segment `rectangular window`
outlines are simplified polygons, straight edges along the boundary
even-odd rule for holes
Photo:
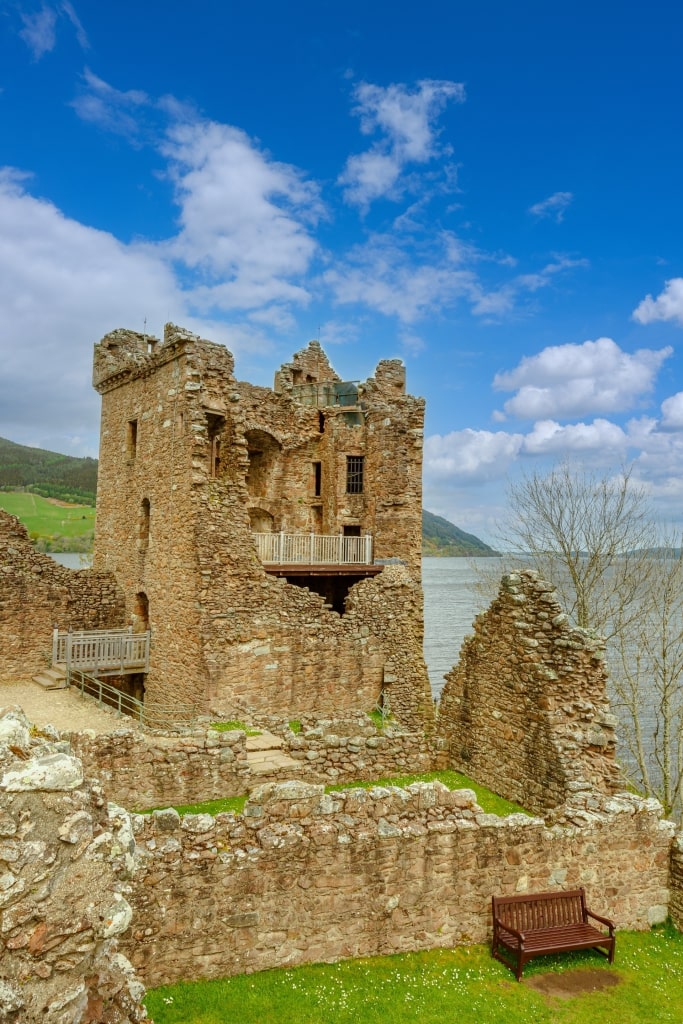
[[[351,494],[363,494],[364,484],[363,476],[364,472],[364,456],[347,456],[347,476],[346,493]]]
[[[127,454],[129,459],[134,459],[136,456],[137,443],[138,425],[137,419],[128,421],[126,438]]]
[[[313,469],[313,490],[314,496],[318,497],[321,496],[322,472],[322,466],[321,462],[317,461],[312,463]]]

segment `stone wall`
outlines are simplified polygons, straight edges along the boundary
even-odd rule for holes
[[[517,815],[502,819],[482,813],[469,790],[450,792],[439,784],[415,784],[406,790],[380,788],[323,794],[322,787],[293,782],[264,786],[254,792],[243,814],[178,816],[173,810],[133,818],[140,865],[129,897],[135,909],[135,920],[124,940],[126,952],[147,984],[155,985],[185,978],[215,977],[296,964],[485,941],[490,932],[490,894],[585,886],[592,909],[615,918],[619,928],[645,929],[667,917],[669,853],[675,825],[660,820],[661,806],[625,793],[612,798],[589,793],[578,794],[547,825],[540,819]]]
[[[70,570],[59,565],[49,557],[36,551],[31,544],[25,527],[14,517],[0,510],[0,673],[0,681],[28,677],[49,666],[51,655],[53,626],[58,625],[60,629],[99,629],[120,627],[126,624],[123,596],[111,574],[84,570]]]
[[[244,732],[207,730],[184,736],[168,736],[145,734],[125,728],[108,734],[74,733],[70,736],[71,751],[82,761],[88,774],[98,779],[110,797],[128,809],[147,809],[151,807],[189,804],[245,794],[254,781],[248,766]]]
[[[129,962],[118,950],[118,937],[130,924],[132,910],[124,895],[135,849],[128,814],[106,803],[100,787],[85,780],[80,762],[65,752],[53,729],[32,730],[19,708],[0,709],[0,958],[2,965],[0,988],[0,1019],[11,1024],[133,1024],[147,1019],[141,1001],[144,991]]]
[[[219,732],[210,729],[183,736],[153,736],[129,729],[121,729],[109,734],[73,733],[69,737],[72,753],[81,759],[88,775],[97,778],[111,798],[129,810],[187,804],[245,794],[264,781],[278,781],[299,778],[312,782],[329,784],[380,778],[432,770],[436,765],[434,748],[422,733],[405,733],[389,726],[385,732],[379,732],[366,716],[344,720],[311,720],[310,727],[295,735],[286,724],[262,715],[260,724],[281,735],[285,741],[284,751],[297,762],[295,766],[281,768],[268,775],[254,775],[249,768],[244,731]]]
[[[103,398],[95,568],[114,572],[126,595],[126,612],[152,627],[153,637],[145,698],[149,703],[197,700],[226,708],[233,718],[242,706],[293,716],[311,711],[332,714],[346,708],[373,707],[390,684],[393,712],[412,728],[432,728],[433,708],[422,650],[422,596],[420,584],[422,428],[425,402],[406,393],[404,368],[393,360],[378,365],[375,377],[355,387],[352,405],[319,406],[295,388],[295,375],[318,394],[321,374],[333,392],[339,381],[316,342],[281,370],[279,392],[235,380],[232,357],[226,349],[167,324],[163,343],[131,331],[114,331],[95,347],[94,381]],[[344,528],[373,533],[376,559],[403,561],[351,587],[345,608],[330,609],[327,597],[266,572],[257,555],[251,529],[265,530],[267,522],[272,531],[299,534],[341,533]],[[347,494],[347,456],[364,457],[363,492]],[[320,467],[320,494],[316,494],[315,465]],[[333,573],[327,583],[339,589],[341,582]],[[364,579],[360,568],[348,583]]]
[[[554,588],[531,571],[504,575],[498,596],[489,609],[474,620],[474,635],[464,639],[459,662],[447,676],[440,704],[437,730],[448,746],[450,764],[498,793],[538,813],[563,803],[574,790],[588,785],[609,795],[620,783],[620,773],[615,758],[615,719],[610,713],[606,689],[605,641],[586,630],[571,627],[555,596]]]
[[[683,834],[679,834],[675,839],[672,845],[671,852],[670,877],[670,901],[669,908],[671,919],[678,930],[683,930]]]

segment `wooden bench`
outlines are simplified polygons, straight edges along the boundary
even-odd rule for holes
[[[549,892],[492,898],[493,922],[493,956],[514,970],[517,980],[521,981],[524,964],[534,957],[545,954],[590,948],[604,949],[610,963],[614,961],[615,943],[615,925],[611,920],[592,913],[586,906],[584,888],[574,890]],[[610,929],[608,935],[587,922],[590,917]]]

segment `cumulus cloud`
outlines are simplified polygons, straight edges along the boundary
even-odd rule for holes
[[[574,197],[572,192],[560,191],[553,194],[544,200],[535,204],[530,207],[528,212],[539,219],[546,218],[554,219],[558,223],[562,222],[566,210],[572,202]]]
[[[642,324],[647,324],[657,321],[675,321],[683,326],[683,278],[677,277],[666,281],[664,289],[655,299],[649,294],[642,300],[632,314],[634,320]]]
[[[475,483],[497,479],[503,476],[522,448],[524,438],[522,434],[513,434],[502,431],[494,432],[467,428],[444,435],[433,435],[425,439],[424,452],[424,464],[425,478],[432,483],[446,479],[456,483]]]
[[[675,430],[683,430],[683,392],[679,392],[663,401],[661,405],[662,417],[660,425],[661,429],[666,431]]]
[[[180,211],[180,233],[169,245],[170,255],[203,274],[206,280],[193,291],[193,299],[202,311],[260,307],[271,302],[307,303],[309,296],[306,287],[291,280],[303,278],[318,248],[311,232],[323,211],[317,185],[305,179],[298,168],[272,160],[240,129],[212,122],[196,121],[171,125],[160,150],[169,159],[169,172],[174,183]]]
[[[0,434],[23,443],[51,446],[77,435],[84,438],[82,451],[96,455],[97,398],[90,385],[92,342],[118,325],[158,333],[165,320],[174,320],[197,332],[228,345],[234,350],[263,348],[266,342],[258,327],[197,317],[191,299],[161,251],[145,244],[123,244],[108,232],[96,230],[67,217],[51,203],[27,192],[27,176],[7,168],[0,172],[0,299],[3,312],[3,332],[8,341],[3,350],[3,372],[0,378]]]
[[[542,420],[535,423],[531,432],[525,436],[522,448],[524,454],[564,456],[579,453],[583,455],[593,452],[598,452],[601,458],[618,456],[622,456],[628,446],[628,437],[622,428],[609,420],[598,418],[592,422],[563,425],[554,420]]]
[[[449,101],[463,102],[465,98],[464,85],[449,81],[421,80],[414,91],[402,84],[393,84],[385,88],[365,82],[358,83],[354,91],[355,106],[353,111],[360,119],[361,132],[366,135],[380,135],[368,151],[350,156],[337,182],[343,186],[345,199],[348,203],[364,208],[380,197],[395,199],[400,197],[403,191],[401,176],[405,167],[410,164],[426,164],[438,155],[450,154],[448,150],[438,144],[437,117]]]
[[[511,371],[496,374],[493,384],[498,391],[517,391],[503,406],[507,415],[523,419],[540,419],[559,416],[574,417],[597,412],[613,412],[626,410],[640,397],[651,392],[660,365],[673,351],[671,347],[655,350],[643,349],[631,354],[624,352],[611,338],[600,338],[595,341],[547,347],[536,356],[524,357],[518,366]]]

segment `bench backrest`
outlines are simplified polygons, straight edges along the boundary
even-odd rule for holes
[[[585,921],[585,891],[581,888],[576,890],[548,892],[506,897],[493,897],[493,915],[519,932],[551,927],[557,927]]]

